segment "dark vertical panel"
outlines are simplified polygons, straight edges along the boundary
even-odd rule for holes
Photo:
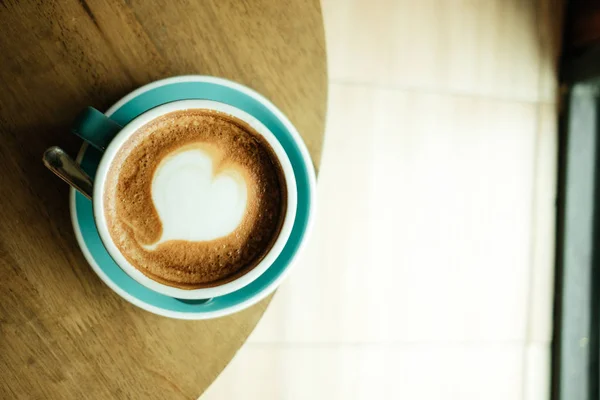
[[[568,113],[566,117],[566,136],[562,142],[563,178],[560,190],[563,209],[559,216],[559,235],[557,265],[557,307],[555,331],[555,379],[557,392],[553,397],[562,400],[587,400],[598,399],[598,328],[597,291],[594,283],[597,273],[593,266],[596,259],[594,232],[594,211],[596,200],[597,159],[598,101],[598,91],[595,84],[575,84],[568,95]]]

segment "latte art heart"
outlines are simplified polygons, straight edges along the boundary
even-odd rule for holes
[[[226,169],[213,176],[213,161],[210,152],[198,148],[178,152],[165,158],[156,169],[152,184],[152,198],[163,228],[162,235],[159,242],[147,247],[155,247],[162,242],[170,240],[207,241],[216,239],[232,233],[242,222],[247,202],[247,188],[246,183],[240,172],[233,169]]]
[[[163,114],[135,131],[121,147],[111,163],[104,186],[104,208],[108,230],[115,245],[130,265],[148,277],[160,283],[184,289],[213,287],[235,279],[256,267],[270,250],[278,237],[285,217],[287,205],[285,178],[280,164],[268,141],[245,122],[225,114],[205,109],[190,109]]]

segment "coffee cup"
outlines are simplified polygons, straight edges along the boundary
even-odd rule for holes
[[[297,205],[296,183],[293,168],[285,151],[274,135],[258,120],[246,112],[227,104],[206,100],[183,100],[165,104],[146,111],[123,127],[91,107],[84,110],[76,119],[73,132],[100,151],[102,155],[94,178],[92,200],[95,223],[104,246],[119,267],[137,282],[154,291],[174,298],[195,300],[211,298],[231,293],[249,284],[265,272],[280,254],[291,233]],[[218,145],[178,148],[169,153],[164,147],[156,146],[156,152],[169,154],[159,160],[151,174],[151,196],[144,190],[125,198],[117,188],[122,186],[131,192],[128,182],[123,183],[114,170],[132,163],[125,155],[133,154],[129,148],[139,146],[131,141],[146,127],[175,116],[183,115],[182,122],[189,121],[190,112],[208,118],[229,118],[236,123],[240,122],[256,135],[252,140],[261,142],[276,165],[276,174],[283,184],[279,185],[280,196],[277,205],[267,209],[270,203],[263,199],[252,208],[253,194],[265,192],[264,179],[260,181],[260,190],[254,188],[253,183],[239,177],[257,176],[254,170],[245,175],[243,168],[247,163],[221,171],[222,176],[217,174],[191,181],[180,174],[202,169],[206,162],[214,164],[211,154],[220,152]],[[180,262],[192,253],[209,252],[220,260],[227,254],[239,252],[236,241],[223,239],[241,233],[236,223],[246,224],[251,207],[255,213],[252,221],[259,221],[273,233],[265,241],[257,256],[233,273],[212,281],[190,284],[186,281],[170,280],[169,276],[187,276],[190,267]],[[129,252],[128,242],[138,241],[139,232],[129,233],[132,223],[144,226],[152,219],[160,221],[159,240],[140,239],[139,247],[148,253],[161,248],[161,257],[138,257],[139,253]],[[121,205],[136,202],[131,198],[146,194],[149,206],[141,208],[142,212],[136,212],[134,208]],[[122,224],[124,228],[119,231],[113,221],[121,208],[131,221]],[[156,265],[170,273],[167,278],[146,268],[156,260]],[[263,218],[273,210],[279,210],[272,228]],[[241,232],[255,240],[260,230]],[[178,267],[169,271],[169,260]],[[215,258],[205,257],[213,267]],[[216,263],[211,271],[222,271]],[[195,204],[200,212],[193,213]],[[146,210],[153,210],[154,214],[146,214]],[[217,254],[222,245],[224,250]]]

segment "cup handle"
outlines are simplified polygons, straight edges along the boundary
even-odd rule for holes
[[[103,113],[92,107],[87,107],[80,112],[73,123],[72,132],[97,149],[103,152],[114,137],[122,128],[119,124],[109,118]]]

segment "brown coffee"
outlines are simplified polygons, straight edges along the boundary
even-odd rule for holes
[[[213,287],[233,280],[253,269],[271,249],[281,229],[286,209],[286,184],[282,168],[273,150],[267,141],[244,121],[222,113],[200,108],[173,112],[157,118],[136,131],[119,150],[109,169],[104,196],[104,206],[109,232],[118,249],[133,266],[151,279],[167,285],[185,289]]]

